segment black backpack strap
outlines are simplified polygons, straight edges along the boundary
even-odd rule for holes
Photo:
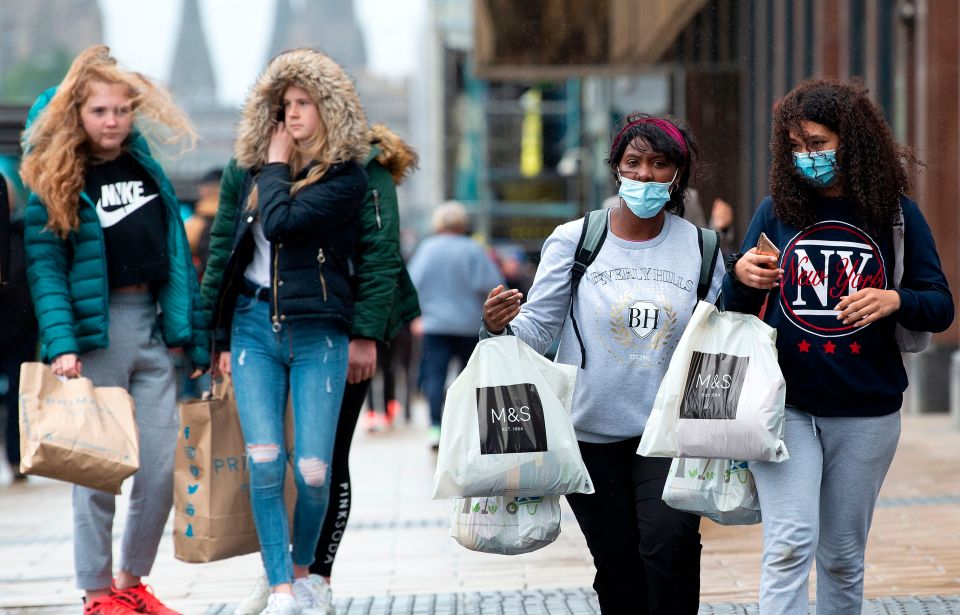
[[[589,212],[585,215],[582,231],[574,256],[574,261],[571,271],[571,294],[570,315],[574,331],[581,349],[581,368],[585,368],[585,349],[574,314],[574,302],[579,284],[588,266],[594,261],[606,238],[608,218],[606,210],[595,210]]]
[[[719,233],[711,229],[699,228],[698,239],[698,245],[701,257],[701,266],[697,292],[697,297],[699,301],[705,300],[710,288],[714,271],[719,255]],[[710,255],[708,259],[703,256],[707,254]]]

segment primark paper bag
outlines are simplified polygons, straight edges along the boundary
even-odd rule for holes
[[[61,379],[44,363],[24,363],[21,367],[20,390],[21,471],[26,474],[43,476],[117,494],[124,479],[136,472],[139,467],[139,442],[132,397],[121,387],[95,387],[88,378]]]
[[[197,563],[215,561],[260,551],[250,503],[248,458],[230,378],[224,378],[223,382],[216,383],[209,399],[187,401],[180,405],[180,430],[175,456],[174,483],[174,556],[181,561]],[[288,515],[292,515],[295,492],[292,470],[288,465],[285,486],[285,497],[288,504]],[[292,442],[292,422],[286,439]]]
[[[209,562],[258,551],[259,546],[249,500],[249,475],[243,437],[231,386],[223,385],[214,389],[214,395],[208,399],[188,401],[180,404],[180,430],[175,456],[174,483],[174,536],[175,558],[188,562]]]

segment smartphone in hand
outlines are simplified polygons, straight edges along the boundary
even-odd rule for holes
[[[764,232],[761,232],[758,241],[756,249],[757,253],[768,256],[780,257],[780,251],[772,241],[768,238]],[[772,266],[764,266],[770,269],[775,268]]]

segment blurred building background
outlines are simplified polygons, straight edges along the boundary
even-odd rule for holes
[[[104,41],[101,7],[96,0],[40,0],[28,2],[0,0],[0,131],[16,124],[3,118],[17,119],[16,106],[29,105],[40,91],[59,82],[77,52],[93,44]],[[188,111],[199,134],[198,148],[164,162],[182,200],[196,200],[196,180],[211,168],[224,165],[230,156],[239,107],[218,104],[217,81],[199,0],[175,0],[180,9],[169,73],[162,78],[181,106]],[[338,0],[314,0],[308,1],[274,0],[271,20],[263,26],[271,30],[267,52],[260,65],[283,50],[303,46],[319,48],[335,59],[354,77],[370,121],[386,123],[403,136],[408,136],[407,88],[404,80],[386,80],[368,71],[364,37],[352,3]],[[9,134],[0,138],[10,148]]]
[[[319,46],[353,74],[370,120],[387,123],[421,151],[421,168],[402,189],[401,207],[404,224],[417,236],[428,232],[430,210],[445,199],[456,198],[469,206],[477,233],[491,244],[525,251],[535,259],[543,240],[557,224],[597,207],[616,190],[604,163],[614,120],[631,110],[672,114],[688,121],[698,139],[704,164],[694,182],[707,215],[715,197],[732,203],[741,235],[768,186],[770,116],[778,99],[804,78],[823,75],[864,81],[903,143],[912,146],[927,166],[914,176],[914,194],[932,227],[951,287],[960,288],[960,248],[955,210],[960,188],[960,2],[950,0],[426,0],[426,19],[418,38],[416,69],[406,78],[387,79],[368,70],[368,45],[353,2],[342,0],[273,0],[269,47],[260,65],[280,50],[297,46]],[[96,0],[0,0],[0,150],[14,151],[18,119],[38,91],[57,82],[77,51],[103,38],[101,9]],[[229,158],[238,107],[219,105],[200,0],[167,0],[181,6],[174,56],[167,82],[194,119],[202,137],[197,151],[168,164],[183,200],[192,201],[195,178]],[[951,408],[960,418],[960,326],[954,325],[925,353],[911,358],[911,410],[922,412]]]

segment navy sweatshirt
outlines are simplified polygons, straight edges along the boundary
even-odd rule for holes
[[[781,251],[779,267],[785,271],[780,287],[770,291],[764,321],[777,330],[779,362],[787,384],[786,403],[817,416],[859,417],[885,415],[899,410],[908,380],[894,335],[895,323],[912,330],[940,332],[951,326],[954,314],[953,302],[930,229],[916,203],[902,196],[900,200],[904,218],[904,272],[900,290],[901,307],[895,314],[857,330],[837,319],[834,309],[843,297],[863,288],[893,289],[894,259],[892,229],[880,235],[867,233],[859,223],[849,199],[821,197],[813,206],[818,209],[818,222],[801,230],[776,218],[772,198],[767,197],[760,205],[745,235],[743,252],[755,246],[761,232],[765,232]],[[723,284],[725,307],[730,310],[758,314],[767,292],[745,286],[728,273]]]

